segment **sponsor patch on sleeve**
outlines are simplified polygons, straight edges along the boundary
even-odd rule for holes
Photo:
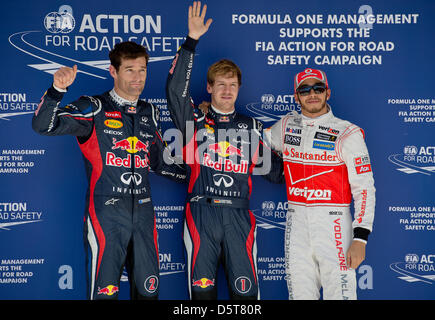
[[[357,174],[361,174],[372,171],[370,161],[370,159],[368,155],[364,155],[353,159],[355,160],[354,161],[355,167]]]

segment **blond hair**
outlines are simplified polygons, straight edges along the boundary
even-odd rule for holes
[[[207,74],[207,82],[212,85],[214,84],[215,79],[217,75],[221,75],[224,76],[228,75],[231,77],[235,76],[237,77],[239,86],[241,86],[241,71],[239,67],[233,62],[231,60],[225,59],[221,59],[209,67]]]

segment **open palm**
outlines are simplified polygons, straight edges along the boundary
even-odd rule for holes
[[[205,24],[204,22],[207,9],[207,5],[203,6],[202,13],[201,10],[201,3],[199,0],[198,2],[194,1],[193,6],[189,6],[188,15],[188,28],[189,32],[188,35],[192,38],[198,40],[201,36],[207,32],[212,22],[212,19],[208,19]]]

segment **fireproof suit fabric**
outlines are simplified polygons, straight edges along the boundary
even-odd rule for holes
[[[185,213],[184,239],[188,260],[189,293],[192,299],[217,299],[216,276],[220,256],[222,256],[230,291],[230,299],[256,299],[259,294],[256,262],[256,230],[255,217],[249,209],[249,199],[251,192],[251,175],[255,166],[260,167],[259,159],[266,158],[266,153],[272,151],[263,146],[261,135],[262,130],[261,123],[252,118],[242,115],[235,111],[229,114],[218,113],[212,106],[206,114],[194,106],[190,96],[190,79],[195,51],[196,41],[188,37],[174,58],[167,82],[167,93],[168,105],[174,124],[184,134],[183,157],[186,164],[189,178],[188,195]],[[273,153],[271,169],[265,177],[272,182],[283,182],[283,163],[281,158]],[[265,166],[263,161],[263,172],[267,171]]]
[[[88,299],[114,299],[118,297],[120,277],[125,263],[128,271],[132,298],[157,298],[159,285],[159,267],[158,244],[155,215],[151,198],[148,174],[151,167],[155,172],[181,182],[185,182],[186,172],[184,166],[168,165],[163,160],[164,145],[158,126],[158,110],[152,105],[140,100],[134,105],[121,105],[121,99],[113,90],[98,96],[84,96],[64,107],[58,107],[64,94],[51,87],[44,95],[34,115],[32,123],[34,130],[40,134],[50,136],[67,134],[76,136],[84,158],[86,171],[89,182],[86,200],[84,230],[84,239],[87,250]]]
[[[265,136],[276,150],[283,153],[288,203],[290,204],[287,216],[285,239],[286,275],[290,299],[318,299],[320,295],[319,290],[323,286],[323,299],[356,299],[356,282],[355,271],[346,267],[346,254],[352,240],[366,241],[372,229],[375,204],[375,187],[369,155],[364,139],[364,133],[359,127],[347,121],[335,117],[328,105],[329,112],[315,119],[305,117],[295,112],[289,113],[271,127],[265,130]],[[354,201],[354,216],[353,223],[350,210],[352,196]]]

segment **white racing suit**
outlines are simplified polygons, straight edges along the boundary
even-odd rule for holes
[[[346,261],[346,253],[353,240],[366,242],[369,234],[372,230],[375,202],[375,190],[371,164],[362,129],[351,123],[335,117],[329,107],[328,113],[314,119],[307,118],[295,112],[287,114],[270,128],[265,130],[265,134],[273,148],[283,154],[287,194],[289,209],[287,215],[285,239],[286,277],[289,293],[289,299],[319,299],[322,286],[324,299],[356,299],[356,279],[355,270],[348,269]],[[349,210],[353,196],[354,202],[354,220]]]

